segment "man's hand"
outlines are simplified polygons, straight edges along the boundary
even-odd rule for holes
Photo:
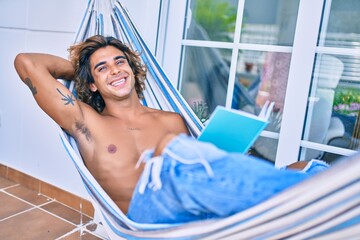
[[[287,169],[291,169],[302,170],[306,167],[309,162],[307,161],[299,161],[294,163],[293,163],[287,166]]]

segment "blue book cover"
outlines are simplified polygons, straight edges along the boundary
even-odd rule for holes
[[[267,102],[258,116],[240,110],[228,109],[222,106],[217,106],[198,138],[199,141],[210,142],[217,146],[219,148],[229,152],[246,153],[256,140],[268,123],[268,119],[272,110],[274,103],[270,104]]]

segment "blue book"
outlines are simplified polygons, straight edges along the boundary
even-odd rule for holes
[[[268,124],[268,120],[274,106],[274,102],[270,103],[267,101],[258,116],[240,110],[228,109],[222,106],[217,106],[213,113],[211,115],[207,123],[198,138],[199,141],[208,142],[212,143],[221,149],[230,152],[246,153],[253,144],[264,129]]]

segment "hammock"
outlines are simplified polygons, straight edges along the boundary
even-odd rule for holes
[[[224,219],[200,221],[183,224],[141,224],[128,219],[101,187],[84,165],[74,139],[67,134],[59,127],[59,131],[62,142],[66,150],[78,171],[86,189],[90,196],[96,215],[100,220],[108,238],[113,239],[123,238],[128,239],[240,239],[289,238],[301,239],[317,237],[321,239],[340,238],[348,238],[360,236],[360,176],[359,171],[360,167],[359,154],[347,158],[328,170],[281,193],[254,207]],[[141,53],[142,59],[149,69],[147,78],[144,105],[160,109],[174,111],[180,113],[187,122],[189,129],[194,136],[198,135],[203,126],[186,102],[172,85],[141,37],[129,15],[119,1],[114,2],[110,0],[90,0],[79,30],[76,36],[75,42],[79,42],[95,34],[111,35],[131,45],[133,49]],[[73,82],[63,82],[69,89],[74,90]]]

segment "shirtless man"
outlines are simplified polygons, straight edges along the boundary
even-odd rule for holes
[[[39,106],[66,131],[76,139],[86,166],[95,178],[123,212],[128,213],[128,217],[138,222],[158,223],[181,222],[217,217],[225,217],[248,208],[305,179],[308,175],[293,171],[281,171],[264,161],[241,154],[233,154],[227,153],[207,143],[201,143],[188,136],[188,130],[181,116],[177,114],[153,109],[143,106],[138,99],[142,97],[146,68],[141,63],[139,56],[115,38],[111,37],[94,36],[69,48],[71,62],[59,57],[45,54],[27,53],[19,54],[15,60],[15,67],[20,77],[30,89]],[[307,173],[313,173],[327,168],[325,163],[297,163],[293,166],[300,169],[307,165]],[[55,79],[75,79],[78,101],[68,89]],[[141,154],[147,163],[139,168],[134,168]],[[155,149],[147,154],[142,154],[147,149]]]
[[[130,51],[125,50],[128,57],[118,48],[129,49],[114,39],[96,37],[87,43],[70,49],[71,57],[76,61],[79,49],[86,46],[90,49],[85,61],[89,62],[89,70],[94,79],[89,83],[90,91],[101,93],[105,106],[101,112],[97,112],[94,108],[83,102],[76,99],[68,89],[56,80],[57,78],[73,80],[75,71],[72,62],[59,57],[45,54],[19,54],[15,60],[15,67],[20,77],[30,89],[39,106],[56,122],[67,132],[76,139],[82,156],[87,167],[103,188],[122,210],[126,213],[136,183],[142,171],[142,167],[137,169],[134,167],[141,153],[146,149],[154,148],[167,133],[179,134],[188,132],[183,119],[176,113],[162,111],[146,107],[141,104],[138,96],[142,93],[135,90],[135,82],[139,87],[143,81],[146,73],[137,55]],[[135,76],[131,65],[139,65]]]

